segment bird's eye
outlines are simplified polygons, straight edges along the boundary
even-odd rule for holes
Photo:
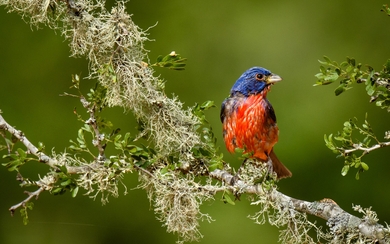
[[[264,75],[260,73],[259,73],[257,74],[256,75],[256,80],[263,81],[264,79]]]

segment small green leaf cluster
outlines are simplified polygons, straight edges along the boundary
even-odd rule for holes
[[[253,152],[252,151],[248,152],[245,152],[247,151],[243,148],[241,148],[237,147],[236,149],[235,147],[235,154],[240,155],[239,159],[241,160],[245,160],[251,158],[252,158],[253,154]]]
[[[357,119],[356,118],[348,120],[344,123],[343,130],[336,135],[330,134],[329,136],[325,135],[324,138],[326,146],[340,157],[344,157],[345,161],[341,173],[344,177],[348,173],[351,168],[356,168],[357,172],[355,178],[359,180],[359,174],[369,169],[369,166],[361,160],[365,155],[369,153],[371,147],[376,144],[380,144],[382,143],[378,140],[366,118],[363,124],[360,127],[357,123]],[[361,135],[362,139],[358,140],[353,134],[353,132],[357,132]]]
[[[374,72],[371,78],[370,79],[370,83],[367,79],[366,84],[366,88],[367,94],[372,97],[371,98],[370,102],[375,102],[376,106],[377,106],[388,111],[386,112],[390,112],[390,58],[385,64],[382,71],[378,72]]]
[[[384,6],[383,4],[381,11],[388,15],[389,17],[390,15],[390,9],[386,3]]]
[[[71,145],[68,147],[72,152],[76,153],[80,153],[85,152],[89,154],[93,157],[95,157],[93,153],[90,148],[86,138],[86,134],[90,134],[93,138],[92,142],[93,146],[97,147],[99,145],[105,149],[107,143],[121,130],[117,129],[112,130],[113,125],[112,122],[106,120],[99,114],[105,109],[106,105],[104,98],[106,94],[106,89],[97,82],[94,88],[91,88],[86,97],[82,96],[79,87],[79,83],[78,76],[73,76],[73,84],[72,88],[76,88],[80,94],[79,96],[73,95],[69,95],[71,96],[80,98],[82,104],[86,108],[90,115],[89,119],[85,120],[83,118],[75,109],[74,112],[77,117],[79,121],[83,122],[85,124],[78,131],[77,137],[76,141],[70,140]],[[111,132],[102,133],[102,131],[107,129]]]
[[[58,172],[53,172],[52,175],[56,178],[56,182],[50,191],[51,194],[56,195],[61,195],[65,193],[66,191],[70,191],[72,195],[72,197],[76,197],[79,190],[79,187],[74,176],[73,176],[67,172],[67,168],[63,165]]]
[[[0,130],[0,136],[3,137],[4,141],[5,144],[2,144],[3,142],[0,144],[0,151],[4,150],[8,150],[8,152],[9,154],[12,150],[14,146],[14,144],[19,140],[14,136],[13,135],[9,138],[7,138],[7,136],[5,132]],[[5,156],[6,155],[2,156],[5,157]],[[1,114],[1,109],[0,112]]]
[[[212,128],[205,115],[205,111],[216,106],[213,101],[206,101],[200,105],[198,104],[195,105],[192,110],[193,114],[198,117],[200,122],[197,126],[197,130],[201,132],[202,138],[205,146],[202,145],[192,148],[192,152],[195,158],[203,162],[207,162],[208,171],[211,172],[217,169],[223,169],[223,153],[218,154],[219,147],[217,145],[217,139],[214,134]]]
[[[33,210],[34,204],[33,202],[28,202],[23,205],[21,210],[20,211],[20,212],[23,222],[24,225],[27,225],[29,221],[28,214],[28,210]]]
[[[36,162],[36,159],[28,157],[28,155],[26,151],[20,148],[17,148],[15,153],[12,153],[4,155],[3,156],[4,159],[8,159],[10,161],[1,164],[4,166],[9,170],[7,171],[15,171],[19,172],[20,167],[24,165],[27,162],[31,160],[35,160]]]
[[[156,63],[152,64],[151,66],[161,67],[168,68],[174,70],[184,70],[186,65],[185,61],[188,59],[184,58],[183,58],[179,55],[181,54],[176,54],[173,50],[171,53],[165,56],[159,55],[157,58]]]
[[[335,90],[335,94],[338,95],[351,88],[352,88],[352,84],[358,83],[362,83],[369,74],[372,68],[368,67],[369,71],[362,70],[362,64],[360,63],[357,64],[355,59],[347,57],[347,60],[339,64],[338,62],[330,60],[331,59],[324,55],[324,61],[318,60],[321,64],[320,69],[321,72],[315,75],[317,79],[315,86],[322,85],[327,85],[335,82],[340,80],[340,84]]]
[[[221,201],[225,203],[226,204],[235,205],[235,202],[231,197],[229,193],[230,192],[225,191],[222,196]]]
[[[116,156],[109,157],[111,161],[119,161],[123,160],[127,162],[130,162],[134,164],[139,167],[146,169],[152,165],[155,161],[156,153],[152,147],[148,147],[142,144],[138,145],[132,144],[134,143],[134,139],[129,132],[123,136],[119,134],[115,137],[113,142],[116,150],[118,150],[121,152]]]
[[[351,89],[353,85],[363,83],[365,84],[367,93],[370,97],[370,102],[375,102],[376,105],[389,111],[390,111],[390,60],[387,60],[381,71],[376,71],[368,65],[364,69],[361,63],[357,63],[355,59],[347,57],[346,60],[341,63],[336,62],[325,56],[324,57],[324,61],[318,60],[321,64],[320,69],[321,72],[315,75],[317,79],[315,86],[322,85],[327,85],[339,81],[339,85],[335,90],[335,95],[337,96],[347,90]]]
[[[117,81],[117,76],[113,67],[112,63],[111,62],[109,63],[103,64],[99,70],[98,71],[99,75],[105,78],[106,79],[111,81],[112,83],[116,83]]]
[[[78,134],[76,141],[70,140],[71,145],[68,148],[73,152],[86,152],[92,155],[94,154],[89,150],[87,140],[86,142],[85,136],[85,132],[87,132],[93,134],[93,133],[90,126],[86,124],[82,127],[82,128],[78,130]]]
[[[38,159],[34,157],[30,157],[27,151],[21,148],[17,148],[15,152],[13,154],[12,151],[13,147],[14,149],[15,143],[19,140],[15,137],[13,135],[10,139],[6,137],[4,137],[7,146],[3,145],[2,149],[8,149],[9,153],[4,155],[3,156],[4,159],[8,159],[10,161],[1,164],[6,167],[10,172],[14,171],[19,172],[19,169],[26,163],[30,161],[38,161]],[[38,149],[37,153],[43,152],[45,148],[44,144],[40,141],[38,144]]]
[[[91,88],[89,92],[87,94],[87,100],[91,103],[93,104],[93,109],[94,109],[98,112],[100,112],[106,107],[105,96],[106,98],[107,88],[103,87],[100,83],[96,83],[94,88]]]

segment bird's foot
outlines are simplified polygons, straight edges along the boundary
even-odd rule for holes
[[[273,164],[271,158],[268,158],[267,162],[266,163],[267,166],[264,174],[263,181],[263,182],[267,180],[273,179],[274,178],[273,174],[274,174]]]
[[[266,171],[267,175],[274,173],[273,172],[273,163],[271,159],[272,158],[268,158],[267,163],[266,161],[267,167],[267,173]]]
[[[238,188],[237,187],[236,183],[240,180],[239,175],[238,173],[236,174],[232,177],[230,181],[230,185],[234,187],[234,188]],[[237,189],[239,190],[235,189],[233,193],[235,197],[235,200],[240,200],[241,192],[242,189]]]
[[[239,176],[240,175],[236,174],[231,178],[230,183],[230,185],[233,186],[239,181],[237,180],[240,180]]]

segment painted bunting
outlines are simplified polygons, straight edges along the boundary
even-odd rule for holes
[[[222,104],[220,116],[223,124],[223,135],[226,147],[229,152],[233,153],[237,147],[244,150],[244,153],[251,153],[251,157],[266,163],[272,162],[272,169],[277,175],[277,179],[290,177],[292,174],[278,159],[273,150],[274,145],[277,143],[279,131],[274,110],[272,106],[266,97],[267,93],[270,89],[271,85],[282,80],[280,76],[272,73],[267,69],[259,67],[253,67],[243,73],[234,84],[230,92],[230,95]]]

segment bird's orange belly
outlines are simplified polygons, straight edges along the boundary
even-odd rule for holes
[[[263,100],[261,96],[251,96],[238,106],[236,110],[232,111],[231,115],[224,119],[224,138],[226,146],[229,152],[234,152],[235,148],[243,148],[245,153],[253,153],[252,157],[254,157],[266,161],[270,152],[278,140],[278,128],[275,122],[267,114],[265,101]]]

